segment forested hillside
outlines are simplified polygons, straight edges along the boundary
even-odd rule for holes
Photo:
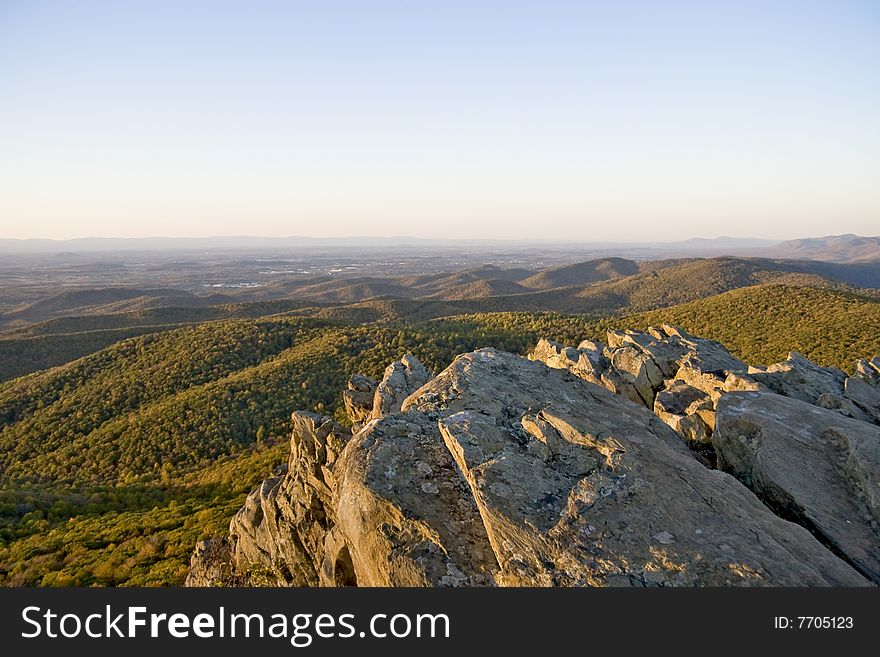
[[[524,354],[542,336],[573,345],[586,338],[603,340],[607,328],[641,328],[670,321],[697,335],[720,340],[746,362],[766,364],[784,359],[789,350],[800,351],[818,363],[851,370],[856,358],[880,354],[880,301],[868,291],[860,292],[816,275],[769,267],[766,261],[712,259],[653,266],[631,275],[627,261],[563,270],[530,282],[535,286],[580,275],[608,278],[584,285],[520,292],[521,281],[535,275],[527,270],[505,275],[487,267],[452,276],[415,277],[405,283],[429,291],[441,286],[462,298],[382,298],[332,306],[286,300],[194,308],[151,309],[130,313],[60,317],[7,332],[0,344],[11,377],[17,367],[50,367],[0,383],[0,583],[10,585],[144,585],[181,584],[194,542],[222,533],[246,493],[286,459],[290,412],[299,409],[313,410],[345,421],[339,392],[355,371],[378,378],[388,363],[410,352],[437,372],[461,353],[486,346]],[[474,300],[468,291],[485,290],[491,295]],[[513,294],[491,297],[494,290]]]
[[[679,325],[695,334],[719,340],[736,355],[750,363],[767,365],[785,359],[790,350],[798,351],[814,362],[827,366],[836,366],[850,373],[857,358],[880,354],[880,302],[875,298],[843,291],[785,285],[763,285],[736,290],[684,305],[637,315],[617,323],[635,327],[644,327],[664,321]]]
[[[229,303],[228,295],[173,295],[173,291],[114,288],[60,292],[0,316],[0,382],[71,361],[130,337],[214,320],[263,317],[282,314],[340,320],[347,323],[375,324],[394,321],[411,323],[434,318],[470,313],[536,311],[584,314],[596,318],[651,310],[694,301],[735,289],[769,282],[836,289],[880,288],[880,264],[804,262],[749,258],[715,257],[636,262],[620,258],[603,258],[534,272],[529,269],[486,266],[445,273],[402,276],[302,276],[243,295],[263,297],[289,294],[285,297]]]
[[[378,376],[390,361],[410,351],[437,371],[449,363],[456,354],[486,345],[520,352],[528,347],[532,338],[507,330],[451,330],[439,325],[395,327],[340,326],[316,320],[280,318],[272,320],[215,322],[126,341],[64,367],[14,380],[0,387],[0,415],[5,425],[0,438],[4,501],[0,580],[8,584],[180,584],[194,540],[221,530],[247,490],[285,458],[286,449],[275,450],[270,446],[284,441],[290,412],[302,408],[333,414],[340,405],[339,392],[348,376],[356,371]]]
[[[466,314],[433,321],[450,332],[459,329],[476,332],[512,331],[534,339],[545,336],[572,346],[584,339],[603,340],[608,329],[643,329],[663,323],[673,323],[696,335],[719,340],[740,358],[750,363],[765,365],[784,360],[790,351],[798,351],[819,364],[852,371],[855,359],[880,353],[880,302],[877,298],[840,290],[772,283],[738,289],[696,301],[647,312],[596,319],[582,315],[547,312],[507,312]]]

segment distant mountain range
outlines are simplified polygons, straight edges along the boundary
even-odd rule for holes
[[[165,288],[99,287],[82,290],[64,290],[0,314],[0,326],[5,330],[26,324],[74,316],[115,315],[121,313],[140,313],[163,308],[203,309],[242,302],[284,301],[316,306],[356,304],[380,299],[467,302],[459,311],[544,311],[602,313],[625,310],[643,310],[685,302],[732,289],[783,278],[803,284],[832,283],[865,288],[880,288],[880,263],[837,263],[720,256],[712,258],[684,258],[636,262],[621,258],[603,258],[537,271],[523,268],[507,269],[489,266],[422,276],[306,276],[277,282],[253,292],[243,291],[235,296],[221,294],[197,295]],[[150,323],[165,323],[168,319],[151,318]]]
[[[669,244],[679,248],[699,250],[707,250],[714,251],[751,249],[768,247],[780,244],[780,240],[773,240],[754,238],[741,238],[735,237],[724,236],[716,238],[693,238]]]
[[[117,238],[87,237],[64,240],[42,239],[0,239],[0,252],[39,253],[67,252],[156,251],[176,250],[185,251],[220,250],[302,249],[335,247],[343,248],[444,247],[467,245],[476,247],[495,246],[508,246],[523,243],[516,240],[483,240],[427,239],[404,236],[386,237],[355,236],[335,238],[319,238],[299,236],[277,237],[242,236],[220,236],[181,238],[173,237]]]
[[[589,241],[542,239],[438,239],[403,236],[381,237],[356,236],[333,238],[320,238],[299,236],[277,237],[235,236],[213,236],[209,237],[177,238],[171,237],[119,238],[88,237],[64,240],[42,239],[0,239],[0,252],[13,253],[63,253],[129,251],[157,251],[178,250],[182,251],[341,248],[414,248],[437,249],[455,247],[516,249],[521,248],[558,246],[568,248],[581,246],[592,251],[606,250],[624,252],[655,250],[663,253],[670,251],[704,252],[716,255],[725,251],[761,248],[776,245],[780,241],[749,238],[719,237],[710,239],[694,238],[682,241],[654,242]]]
[[[409,237],[352,237],[338,238],[282,237],[277,238],[246,236],[182,238],[159,237],[141,238],[82,238],[67,240],[27,239],[0,239],[0,253],[34,254],[133,251],[151,252],[162,251],[260,250],[359,249],[499,249],[516,250],[540,247],[580,248],[610,257],[627,257],[639,260],[684,256],[689,257],[731,255],[813,260],[842,263],[880,261],[880,236],[861,236],[848,234],[781,241],[740,237],[698,238],[669,242],[587,242],[543,240],[465,239],[428,239]]]
[[[868,237],[847,234],[845,235],[791,240],[774,245],[767,249],[764,255],[777,258],[815,260],[844,263],[849,262],[868,262],[880,260],[880,236]]]

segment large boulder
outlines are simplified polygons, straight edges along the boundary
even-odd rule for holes
[[[589,360],[594,370],[600,372],[608,367],[608,361],[604,354],[604,346],[601,342],[590,340],[582,340],[579,344],[577,348],[579,352]]]
[[[688,442],[705,445],[710,443],[715,421],[715,409],[711,398],[705,393],[681,381],[670,381],[666,388],[657,393],[653,408],[655,414],[672,428],[683,438]]]
[[[767,505],[778,513],[807,527],[824,543],[876,583],[880,583],[880,427],[845,417],[838,413],[797,400],[766,392],[744,392],[725,395],[718,403],[716,431],[713,437],[720,467],[733,474],[755,492]]]
[[[779,585],[862,584],[865,580],[801,528],[775,516],[732,476],[700,466],[670,429],[647,410],[566,372],[492,349],[462,355],[439,376],[405,401],[401,412],[370,425],[349,444],[338,466],[340,528],[347,540],[359,582],[390,585],[471,583],[484,580],[503,585]]]
[[[624,344],[618,348],[614,350],[611,360],[611,365],[620,376],[635,389],[643,405],[652,409],[654,404],[655,391],[661,387],[664,381],[662,372],[653,360],[637,346],[630,344]]]
[[[770,366],[765,370],[751,373],[752,378],[763,384],[773,392],[814,404],[821,395],[842,395],[846,374],[838,368],[818,366],[797,352],[791,352],[785,361]]]
[[[416,411],[388,416],[369,425],[355,437],[340,463],[337,473],[340,483],[337,507],[340,529],[351,554],[358,584],[368,586],[423,586],[488,585],[493,583],[498,567],[475,503],[450,454],[444,445],[436,421]]]
[[[374,379],[360,374],[355,374],[348,379],[347,389],[343,391],[343,402],[345,411],[355,430],[367,422],[371,418],[376,390],[378,384]]]
[[[859,413],[865,417],[863,418],[880,425],[880,386],[874,386],[861,377],[849,377],[845,380],[843,397],[848,401],[854,404]],[[857,417],[856,412],[849,410],[850,415]]]
[[[602,373],[600,380],[600,384],[613,393],[620,395],[633,402],[640,405],[645,405],[644,399],[634,384],[633,378],[629,375],[623,374],[616,369],[612,367]]]
[[[432,377],[431,373],[420,361],[410,354],[405,354],[401,360],[392,362],[386,369],[383,377],[377,386],[374,395],[374,401],[370,419],[377,419],[385,415],[399,411],[403,400],[410,394],[426,383]]]

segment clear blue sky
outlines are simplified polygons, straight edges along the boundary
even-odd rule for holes
[[[0,237],[196,235],[410,235],[428,237],[567,237],[579,239],[665,239],[723,235],[786,237],[848,232],[880,234],[880,3],[848,1],[629,2],[483,1],[98,1],[0,0]]]

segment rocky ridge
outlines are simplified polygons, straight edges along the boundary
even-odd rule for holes
[[[573,348],[542,339],[526,358],[489,349],[463,354],[435,378],[412,355],[390,364],[380,382],[355,374],[342,394],[351,429],[313,413],[295,411],[288,467],[255,489],[231,522],[228,537],[197,544],[186,585],[437,586],[867,585],[880,583],[880,359],[858,362],[853,375],[817,366],[798,354],[767,368],[749,367],[718,344],[665,324],[645,332],[609,331],[606,344],[586,341]]]

